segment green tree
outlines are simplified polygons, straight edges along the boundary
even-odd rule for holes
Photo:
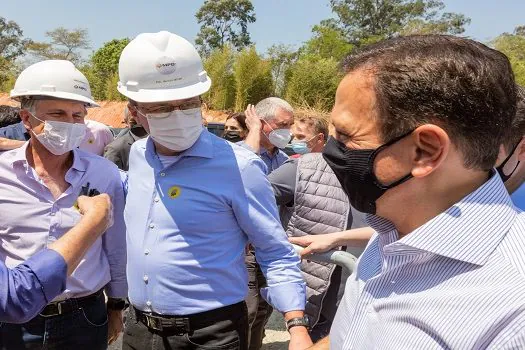
[[[521,85],[525,85],[525,26],[518,26],[512,34],[504,33],[493,40],[491,44],[498,50],[504,53],[510,59],[517,83]]]
[[[117,85],[119,81],[119,77],[118,72],[113,72],[106,81],[105,87],[106,86],[105,98],[106,100],[117,101],[126,101],[127,99],[124,95],[120,94],[117,89]]]
[[[92,88],[92,92],[96,99],[122,100],[124,98],[117,92],[118,74],[118,64],[120,56],[126,45],[131,41],[128,37],[123,39],[114,39],[106,43],[91,56],[89,67],[86,67],[91,78],[90,81]]]
[[[233,50],[228,44],[223,47],[215,50],[204,60],[204,67],[208,74],[212,80],[212,85],[210,91],[203,96],[204,99],[207,105],[211,108],[219,110],[225,110],[233,108],[235,100],[235,83],[233,73],[233,68],[235,57]]]
[[[70,30],[60,27],[46,33],[46,37],[50,38],[50,42],[31,42],[27,47],[28,51],[39,59],[63,59],[71,61],[76,64],[80,63],[82,57],[81,50],[90,49],[91,47],[87,29],[78,29]]]
[[[293,63],[296,59],[298,54],[292,47],[288,45],[279,44],[277,45],[273,45],[268,48],[266,56],[270,62],[272,75],[274,83],[274,96],[283,96],[285,88],[286,80],[286,76],[288,71]]]
[[[23,32],[17,23],[13,21],[9,21],[2,17],[0,17],[0,57],[4,59],[9,62],[13,61],[24,54],[26,46],[30,43],[30,39],[23,39]]]
[[[339,68],[339,62],[333,58],[323,58],[314,55],[302,56],[290,69],[287,83],[285,96],[288,101],[293,104],[323,110],[330,110],[333,105],[337,87],[342,77],[342,74]]]
[[[353,45],[347,41],[342,30],[333,26],[321,25],[315,25],[312,30],[313,34],[312,38],[306,42],[301,51],[306,54],[312,55],[316,55],[323,58],[332,58],[339,61],[351,52]]]
[[[19,67],[13,62],[8,60],[0,55],[0,92],[9,92],[14,86],[15,81],[18,74]]]
[[[337,19],[331,19],[321,22],[322,27],[334,28],[339,29],[349,43],[360,46],[398,35],[421,33],[438,33],[459,34],[464,32],[464,27],[470,23],[470,19],[460,14],[452,13],[442,13],[445,6],[442,0],[330,0],[331,8]]]
[[[248,104],[254,104],[263,99],[272,95],[274,89],[270,62],[261,58],[257,53],[254,46],[241,51],[236,57],[234,65],[235,93],[235,111],[243,111]]]
[[[238,50],[251,45],[251,40],[247,28],[248,23],[253,23],[256,19],[253,5],[250,0],[206,0],[195,16],[201,25],[200,30],[195,41],[201,53],[205,55],[209,54],[212,50],[222,48],[227,42]]]

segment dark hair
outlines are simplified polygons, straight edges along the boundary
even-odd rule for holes
[[[21,121],[21,119],[19,114],[20,110],[20,108],[8,106],[6,105],[0,105],[0,127],[3,127],[15,124]]]
[[[226,121],[230,120],[228,119],[232,119],[236,120],[244,131],[248,131],[248,129],[246,123],[246,117],[244,113],[242,112],[239,112],[231,114],[226,118]]]
[[[515,117],[513,120],[511,131],[511,135],[508,139],[508,142],[505,143],[505,147],[508,152],[512,151],[525,135],[525,88],[521,86],[517,85],[517,97],[516,112]]]
[[[431,123],[441,126],[448,134],[452,141],[463,153],[465,167],[486,170],[493,167],[497,158],[500,145],[508,138],[516,108],[516,88],[513,74],[509,60],[505,55],[482,44],[468,39],[445,35],[418,35],[391,39],[368,46],[347,58],[344,65],[349,73],[366,68],[375,80],[375,89],[378,108],[377,112],[381,139],[386,142],[410,131],[425,123]]]

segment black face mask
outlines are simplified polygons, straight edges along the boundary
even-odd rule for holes
[[[409,135],[411,131],[375,149],[352,149],[348,148],[342,143],[331,137],[329,139],[323,151],[323,157],[334,172],[341,184],[349,199],[352,206],[359,211],[371,214],[376,214],[376,202],[387,190],[397,186],[412,178],[412,174],[408,174],[402,178],[389,185],[384,185],[380,183],[373,172],[374,160],[381,151]]]
[[[239,132],[233,131],[228,131],[223,134],[223,138],[233,143],[235,143],[243,140],[243,138],[241,138]]]
[[[520,163],[520,161],[517,162],[515,167],[511,172],[509,175],[506,175],[503,170],[503,169],[514,153],[519,145],[519,141],[518,144],[515,146],[507,157],[496,169],[498,172],[503,181],[504,182],[505,182],[510,179],[510,178],[516,170],[518,166]]]

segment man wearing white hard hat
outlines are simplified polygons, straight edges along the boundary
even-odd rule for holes
[[[122,327],[122,317],[123,299],[127,293],[125,270],[126,257],[125,228],[123,217],[124,197],[120,175],[116,166],[102,157],[77,149],[86,134],[86,127],[83,121],[87,107],[97,106],[92,97],[87,79],[70,61],[50,60],[31,65],[20,74],[11,93],[11,97],[21,102],[20,116],[31,137],[23,146],[0,154],[0,197],[4,205],[0,214],[0,231],[2,235],[0,258],[8,267],[13,268],[48,247],[79,222],[81,215],[76,201],[80,195],[94,196],[100,193],[108,193],[113,204],[113,225],[107,229],[105,235],[95,241],[75,270],[67,279],[64,292],[49,302],[39,315],[22,325],[4,324],[0,328],[0,343],[5,349],[34,348],[73,349],[106,349],[109,341],[115,340]],[[106,311],[104,291],[109,298]]]
[[[255,248],[260,265],[268,280],[268,287],[262,291],[269,302],[285,315],[291,335],[290,349],[301,349],[311,345],[303,315],[305,303],[305,286],[299,268],[299,260],[281,227],[272,190],[265,176],[265,165],[257,154],[212,135],[201,125],[201,95],[210,89],[211,81],[203,69],[201,59],[192,44],[175,34],[161,32],[141,34],[129,43],[120,56],[118,90],[128,98],[130,111],[148,131],[150,136],[133,144],[130,154],[127,202],[125,212],[127,226],[129,299],[132,305],[126,323],[122,349],[248,349],[248,326],[245,299],[247,292],[247,274],[243,259],[246,243],[250,241]]]

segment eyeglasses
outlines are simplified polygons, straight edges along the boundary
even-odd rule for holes
[[[191,110],[197,108],[201,108],[202,104],[201,100],[195,100],[191,101],[188,101],[178,105],[163,105],[147,108],[142,108],[134,104],[134,108],[142,114],[144,115],[149,114],[166,113],[170,113],[176,110],[178,110],[186,114],[190,114]]]

